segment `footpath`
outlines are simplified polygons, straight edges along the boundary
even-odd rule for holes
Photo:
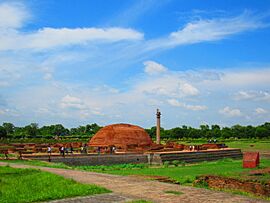
[[[178,185],[176,184],[164,183],[156,181],[146,180],[142,178],[130,176],[123,176],[81,171],[77,170],[62,169],[15,164],[9,163],[10,167],[21,168],[35,168],[73,179],[78,182],[99,185],[113,191],[113,193],[107,194],[84,197],[80,197],[68,199],[52,201],[52,202],[57,203],[63,202],[68,203],[102,203],[123,202],[127,202],[131,200],[138,200],[140,199],[147,200],[158,203],[228,203],[269,203],[269,201],[255,199],[239,195],[230,194],[228,193],[204,189]],[[165,191],[177,191],[183,193],[179,195],[165,193]],[[8,164],[0,161],[0,167]]]

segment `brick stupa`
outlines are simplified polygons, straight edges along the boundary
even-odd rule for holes
[[[109,125],[104,127],[97,132],[91,139],[88,144],[89,146],[98,147],[107,147],[114,146],[122,148],[129,148],[129,146],[151,146],[153,143],[150,137],[143,128],[134,125],[128,124],[112,124],[114,125]]]

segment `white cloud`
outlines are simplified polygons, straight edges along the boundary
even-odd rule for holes
[[[42,77],[46,80],[51,80],[53,77],[51,73],[44,73],[46,74]]]
[[[246,86],[250,85],[269,84],[270,82],[269,83],[270,73],[270,68],[268,67],[266,68],[257,69],[245,70],[235,70],[225,71],[223,76],[221,79],[222,83],[223,83],[229,86]]]
[[[264,109],[259,107],[260,108],[256,108],[255,110],[256,114],[264,114],[268,113],[268,111]]]
[[[239,100],[245,100],[262,101],[266,101],[270,102],[270,93],[265,91],[257,91],[251,90],[249,91],[241,91],[237,92],[234,96],[234,99]]]
[[[136,31],[132,29],[112,27],[113,28],[76,28],[72,29],[68,28],[44,28],[32,33],[28,34],[23,34],[16,31],[10,31],[6,33],[0,33],[0,50],[7,50],[30,49],[48,49],[60,46],[79,45],[83,45],[91,42],[95,43],[100,42],[113,42],[125,40],[140,40],[143,38],[143,34]]]
[[[17,3],[0,3],[0,30],[2,29],[19,28],[23,26],[23,24],[30,16],[23,4]]]
[[[85,109],[86,107],[85,105],[80,98],[71,96],[69,95],[67,95],[62,98],[60,106],[63,108],[70,108],[81,109]]]
[[[185,95],[189,95],[194,96],[199,94],[199,93],[198,89],[191,85],[192,84],[186,83],[182,83],[179,87],[179,88]]]
[[[150,75],[160,74],[161,73],[165,73],[168,69],[161,64],[158,63],[154,61],[145,61],[143,64],[145,65],[144,72]]]
[[[237,108],[233,109],[227,106],[227,107],[222,108],[224,109],[219,110],[219,113],[229,117],[238,117],[243,115],[241,111],[238,109]]]
[[[182,72],[177,72],[167,71],[166,74],[157,75],[156,77],[149,77],[143,78],[140,80],[138,80],[134,86],[135,91],[147,94],[158,95],[160,95],[172,97],[179,98],[191,96],[195,96],[199,94],[199,90],[191,84],[185,80],[185,79],[181,73]]]
[[[3,116],[6,112],[6,111],[2,109],[0,109],[0,116],[2,114]]]
[[[180,102],[178,100],[174,99],[170,99],[166,101],[172,106],[178,107],[182,107],[189,110],[196,111],[206,110],[207,108],[207,106],[201,105],[191,105]]]
[[[150,41],[147,47],[149,50],[160,48],[165,48],[174,47],[180,45],[197,43],[207,41],[213,41],[222,39],[234,34],[240,33],[246,31],[252,30],[264,27],[266,26],[259,17],[253,16],[248,12],[244,12],[243,14],[235,17],[230,18],[210,19],[204,19],[206,20],[201,19],[197,21],[191,22],[187,24],[181,29],[175,32],[172,32],[168,37],[154,40]]]
[[[23,27],[30,16],[30,13],[22,3],[0,3],[0,51],[28,49],[32,51],[38,50],[49,49],[62,46],[77,45],[84,45],[91,42],[94,43],[111,43],[124,40],[139,40],[143,39],[143,34],[135,30],[128,28],[115,27],[101,28],[94,27],[74,28],[57,28],[45,27],[38,30],[27,31],[21,32],[19,29]]]
[[[241,32],[263,27],[262,19],[246,14],[233,18],[202,20],[190,22],[181,29],[161,39],[144,40],[143,33],[131,29],[116,27],[99,28],[95,27],[77,28],[55,28],[49,27],[36,30],[22,29],[30,16],[27,10],[21,4],[5,3],[10,7],[3,12],[0,9],[0,86],[4,87],[2,93],[9,103],[3,108],[18,109],[22,117],[13,121],[26,122],[34,120],[44,122],[64,122],[69,121],[73,126],[74,118],[78,118],[78,122],[87,121],[93,121],[103,123],[117,121],[129,121],[134,122],[135,117],[140,122],[151,122],[153,109],[160,107],[165,116],[171,109],[173,111],[171,123],[175,126],[174,113],[181,117],[183,112],[182,108],[190,110],[181,122],[192,123],[197,116],[195,111],[205,110],[209,106],[214,109],[225,99],[229,91],[239,91],[239,89],[257,89],[266,90],[269,86],[270,71],[269,66],[263,69],[260,67],[246,70],[235,68],[230,70],[214,71],[171,71],[163,65],[153,61],[146,61],[154,54],[153,49],[171,48],[182,45],[222,39]],[[119,75],[124,76],[120,73],[121,67],[133,67],[129,64],[140,63],[145,60],[145,74],[130,76],[131,83],[125,80],[115,82]],[[222,112],[228,115],[242,115],[241,110],[225,107]],[[1,119],[5,120],[10,111],[0,110],[5,113]],[[261,100],[267,100],[267,94],[260,94]],[[209,113],[203,119],[210,123],[215,121],[208,120]],[[262,102],[251,108],[259,106],[266,108]],[[195,105],[199,101],[208,105]],[[168,108],[169,105],[181,108]],[[81,45],[74,47],[67,47],[73,45]],[[109,87],[111,81],[114,87]],[[99,77],[102,73],[107,76]],[[263,85],[258,89],[256,85]]]
[[[8,81],[0,81],[0,87],[8,87],[10,84]]]

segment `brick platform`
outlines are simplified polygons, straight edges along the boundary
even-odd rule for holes
[[[158,152],[142,154],[114,154],[110,155],[106,154],[102,154],[98,155],[94,154],[81,155],[79,154],[73,155],[69,155],[64,157],[57,155],[51,156],[51,162],[60,162],[64,163],[68,165],[108,165],[130,163],[141,163],[158,164],[162,164],[166,161],[171,161],[176,160],[183,161],[187,163],[190,163],[206,161],[213,161],[225,158],[242,159],[242,153],[240,149],[226,149],[216,150],[212,150],[194,151],[186,151],[164,152]],[[25,156],[31,159],[39,160],[48,161],[48,155],[44,154],[44,155],[35,156],[31,155],[32,156]]]

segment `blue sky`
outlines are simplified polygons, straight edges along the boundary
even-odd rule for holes
[[[229,126],[237,124],[246,125],[257,125],[270,121],[270,1],[234,1],[225,1],[136,0],[85,0],[7,1],[0,0],[0,122],[11,122],[19,126],[37,122],[40,126],[58,123],[71,127],[95,122],[101,125],[121,122],[135,124],[145,127],[155,126],[155,112],[157,107],[162,111],[162,126],[168,128],[184,125],[197,127],[202,124]]]

